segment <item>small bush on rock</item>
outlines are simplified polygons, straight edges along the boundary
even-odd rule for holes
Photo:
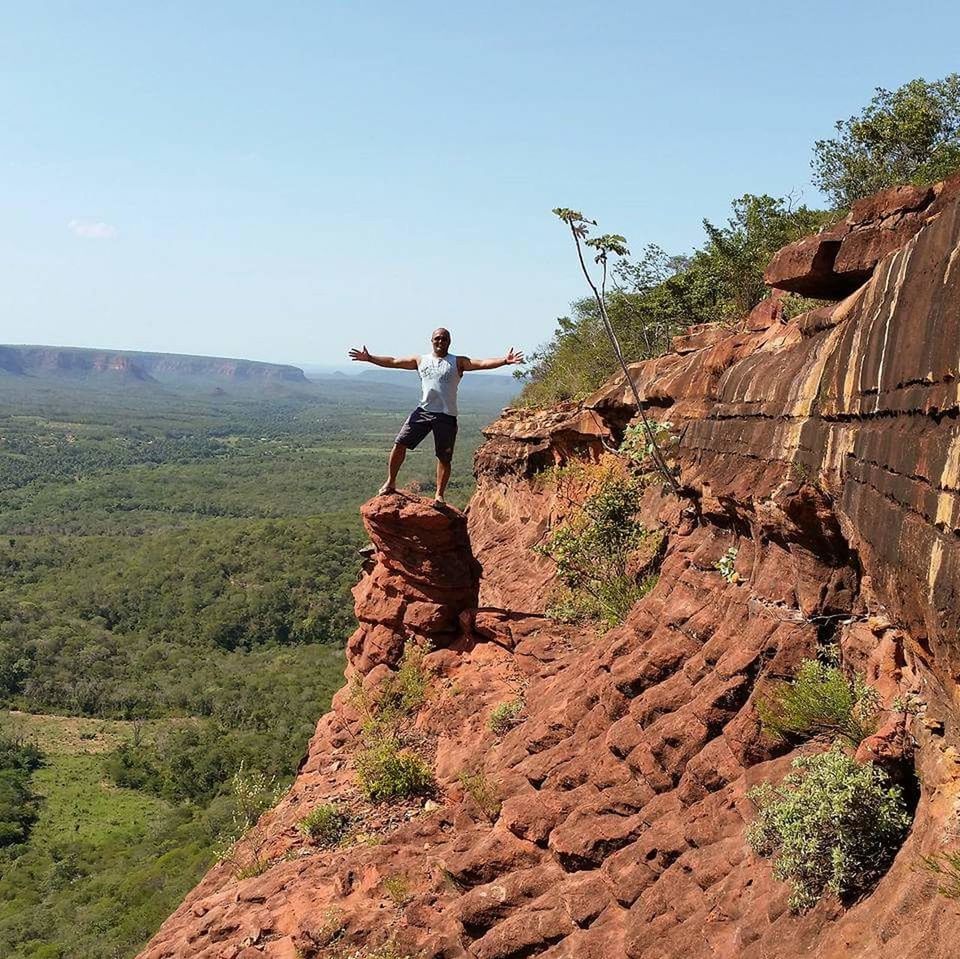
[[[922,858],[922,866],[936,875],[939,881],[938,891],[947,898],[960,901],[960,851],[949,851]]]
[[[431,650],[430,644],[426,641],[407,640],[397,671],[385,680],[379,690],[378,709],[381,714],[397,714],[408,716],[416,712],[426,701],[431,672],[424,662],[425,657]]]
[[[326,803],[316,807],[297,823],[298,830],[308,838],[322,845],[333,845],[341,838],[347,826],[348,819],[336,804]]]
[[[488,727],[496,736],[502,736],[517,724],[525,705],[522,698],[513,699],[499,704],[492,710],[488,722]]]
[[[404,747],[398,738],[386,737],[357,752],[355,759],[358,782],[361,790],[367,798],[375,801],[429,794],[435,788],[433,773],[420,757]]]
[[[798,912],[810,908],[827,892],[847,900],[868,891],[889,866],[910,824],[901,788],[891,785],[885,774],[873,764],[859,764],[837,744],[827,752],[799,758],[792,763],[797,771],[788,775],[777,787],[767,782],[751,790],[748,797],[759,807],[758,817],[747,831],[747,841],[757,854],[774,859],[774,877],[791,883],[790,907]]]
[[[352,703],[364,716],[363,726],[366,739],[382,735],[394,735],[414,717],[427,698],[432,671],[424,664],[424,658],[432,649],[427,641],[407,640],[398,668],[381,682],[371,694],[365,690],[358,677],[352,693]]]
[[[355,755],[354,762],[361,791],[371,800],[378,800],[428,794],[434,789],[433,773],[420,757],[407,747],[411,722],[426,699],[431,673],[423,661],[430,648],[428,644],[409,641],[406,646],[398,669],[381,683],[370,697],[360,683],[354,690],[353,702],[364,715],[362,723],[362,745]]]
[[[665,456],[669,456],[674,452],[679,440],[679,434],[674,431],[674,423],[665,420],[661,421],[650,419],[649,424],[653,442],[641,423],[632,424],[625,429],[623,441],[618,450],[634,465],[642,469],[649,467],[654,455],[654,441]]]
[[[502,805],[495,786],[481,769],[464,769],[459,776],[460,783],[466,794],[470,796],[488,820],[495,822],[498,817]]]
[[[366,948],[348,953],[340,953],[335,955],[334,959],[415,959],[417,958],[407,953],[401,953],[393,943],[388,943],[381,946],[370,949]]]
[[[645,578],[641,581],[627,572],[629,559],[643,548],[646,538],[651,535],[637,519],[643,487],[641,481],[629,474],[621,462],[609,461],[595,468],[595,475],[589,478],[590,492],[565,521],[553,529],[536,551],[551,558],[556,565],[558,582],[562,585],[549,612],[559,619],[569,621],[595,619],[612,626],[622,622],[632,607],[651,587],[655,579]]]
[[[384,889],[393,902],[398,906],[402,906],[410,900],[411,896],[410,883],[406,876],[399,874],[394,874],[383,879],[382,884]]]
[[[735,569],[736,560],[738,555],[738,547],[729,547],[716,563],[716,568],[727,583],[734,584],[739,581],[739,576]]]
[[[794,736],[803,737],[826,734],[833,738],[839,736],[855,747],[876,730],[879,707],[878,693],[857,674],[847,676],[838,663],[807,659],[802,662],[793,681],[780,685],[768,699],[758,702],[758,713],[765,729],[783,738]]]

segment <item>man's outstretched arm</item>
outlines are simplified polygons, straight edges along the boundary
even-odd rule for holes
[[[365,345],[360,349],[350,349],[348,354],[351,360],[371,363],[380,367],[415,370],[418,366],[418,357],[395,358],[388,356],[379,356],[370,354]]]
[[[476,370],[486,370],[495,369],[503,366],[524,363],[525,359],[522,351],[515,351],[512,346],[504,357],[479,360],[475,360],[465,357],[460,357],[460,366],[461,372]]]

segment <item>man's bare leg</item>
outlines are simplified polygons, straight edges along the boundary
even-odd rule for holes
[[[435,502],[445,503],[445,492],[451,473],[451,463],[442,461],[438,459],[437,461]]]
[[[404,446],[399,444],[395,444],[390,454],[388,462],[388,476],[386,481],[378,491],[378,495],[383,495],[395,491],[395,487],[397,477],[400,467],[404,461],[408,449]]]

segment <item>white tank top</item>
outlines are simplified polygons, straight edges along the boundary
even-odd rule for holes
[[[457,416],[457,391],[461,377],[457,366],[458,356],[449,353],[443,357],[438,357],[431,353],[422,355],[418,362],[418,370],[422,384],[422,396],[420,405],[425,411]]]

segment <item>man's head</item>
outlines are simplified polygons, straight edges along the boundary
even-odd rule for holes
[[[447,355],[451,340],[451,336],[448,330],[444,328],[438,328],[431,334],[431,341],[434,355],[442,357]]]

